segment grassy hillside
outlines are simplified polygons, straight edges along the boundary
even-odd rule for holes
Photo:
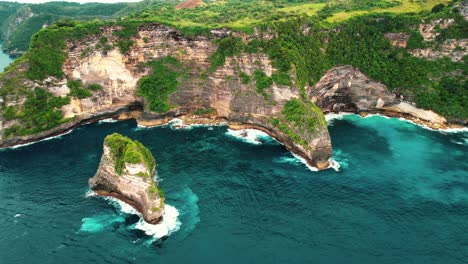
[[[117,14],[124,14],[126,10],[131,11],[131,4],[121,3],[112,4],[94,3],[83,4],[66,2],[52,2],[40,4],[24,4],[4,2],[0,2],[0,25],[1,31],[0,38],[4,43],[2,48],[7,52],[14,52],[16,54],[20,54],[28,49],[31,36],[45,26],[49,25],[61,19],[68,18],[78,20],[107,19],[111,19]]]

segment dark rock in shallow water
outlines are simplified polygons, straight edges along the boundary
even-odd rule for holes
[[[142,214],[145,221],[152,224],[158,223],[162,218],[164,211],[164,195],[153,178],[155,171],[155,161],[150,151],[146,148],[138,141],[134,141],[119,134],[115,133],[106,137],[104,141],[104,150],[97,173],[89,182],[91,189],[99,195],[106,196],[112,196],[129,204]]]

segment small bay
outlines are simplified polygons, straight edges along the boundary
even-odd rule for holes
[[[2,48],[2,44],[0,41],[0,73],[4,71],[4,68],[8,66],[13,60],[9,55],[4,53],[1,49]]]

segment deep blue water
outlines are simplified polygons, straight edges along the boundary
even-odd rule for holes
[[[227,127],[201,127],[188,130],[174,130],[166,127],[139,129],[133,121],[87,125],[61,137],[19,148],[0,151],[0,263],[260,263],[468,263],[468,133],[450,134],[430,131],[399,120],[374,117],[364,119],[356,116],[347,116],[341,120],[335,120],[330,128],[336,159],[344,169],[339,173],[332,170],[313,173],[275,141],[262,138],[263,144],[251,144],[226,134]],[[113,132],[119,132],[144,143],[153,153],[157,161],[157,169],[168,203],[179,211],[180,229],[162,239],[157,240],[135,227],[139,216],[124,213],[110,202],[98,197],[87,197],[89,179],[96,171],[102,151],[102,138]]]
[[[2,43],[0,41],[0,73],[3,72],[4,68],[10,64],[13,60],[6,54],[2,52],[1,47],[2,47]]]

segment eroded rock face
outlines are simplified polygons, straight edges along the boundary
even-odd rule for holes
[[[447,121],[445,118],[429,110],[420,109],[410,103],[397,99],[395,95],[389,92],[385,85],[371,80],[365,75],[357,69],[351,66],[341,66],[334,68],[326,73],[319,82],[308,90],[308,94],[313,102],[314,102],[321,108],[323,112],[341,112],[364,113],[382,113],[391,116],[402,116],[438,128],[444,127]]]
[[[299,98],[299,88],[295,86],[279,86],[274,84],[264,91],[271,96],[267,98],[258,92],[254,81],[244,85],[238,76],[240,72],[253,76],[256,69],[260,70],[270,77],[275,70],[266,54],[243,54],[226,58],[226,62],[214,72],[206,71],[211,67],[210,57],[216,49],[213,39],[226,37],[230,32],[226,29],[218,29],[211,38],[200,36],[189,38],[182,35],[172,27],[156,24],[147,24],[138,28],[138,34],[133,38],[134,44],[128,54],[122,55],[117,47],[106,54],[98,50],[86,53],[88,47],[95,47],[99,42],[99,37],[89,38],[67,44],[69,49],[68,56],[63,68],[69,78],[79,78],[86,84],[97,83],[103,86],[103,90],[93,93],[93,97],[73,101],[62,109],[66,117],[78,118],[136,102],[145,105],[145,100],[137,95],[137,81],[148,74],[151,68],[141,67],[141,63],[159,59],[169,56],[176,58],[187,68],[187,78],[179,78],[178,89],[167,97],[172,108],[168,113],[155,113],[145,109],[142,115],[137,118],[138,123],[145,125],[158,125],[176,117],[189,122],[206,122],[206,118],[192,114],[195,110],[210,108],[216,110],[209,117],[215,123],[222,120],[237,128],[251,127],[263,130],[283,143],[287,148],[308,160],[311,165],[323,168],[328,166],[328,161],[333,154],[327,127],[321,123],[310,131],[301,129],[292,123],[290,129],[308,141],[308,146],[297,144],[283,131],[272,125],[271,119],[280,116],[286,102],[294,98]],[[102,29],[102,35],[111,41],[116,41],[114,33],[119,27],[107,27]],[[319,120],[323,118],[321,113],[310,112]]]
[[[409,51],[413,56],[430,60],[434,60],[439,59],[446,57],[450,58],[454,62],[458,62],[462,61],[464,57],[468,55],[468,39],[446,39],[440,46],[436,48],[415,49]]]
[[[158,223],[162,218],[164,211],[164,198],[162,192],[153,178],[155,171],[155,162],[150,152],[140,143],[115,133],[107,137],[104,142],[104,150],[99,167],[94,177],[89,180],[89,187],[99,195],[106,196],[111,196],[121,200],[129,204],[142,214],[145,221],[152,224]]]
[[[390,33],[386,33],[385,36],[388,40],[389,39],[391,45],[398,48],[406,48],[407,44],[408,39],[409,41],[410,36],[408,33],[402,32],[398,33],[388,32]]]
[[[352,112],[371,111],[375,109],[380,109],[387,105],[395,105],[398,101],[393,94],[389,93],[385,85],[371,80],[357,69],[351,66],[340,66],[328,71],[315,86],[309,89],[308,93],[312,101],[316,103],[324,112]]]

